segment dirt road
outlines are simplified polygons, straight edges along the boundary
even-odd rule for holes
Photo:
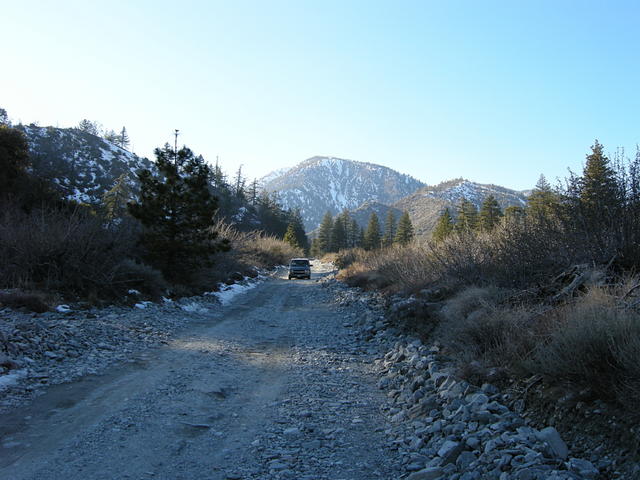
[[[194,324],[163,348],[132,356],[129,363],[111,369],[104,375],[87,377],[72,383],[54,386],[28,406],[0,417],[0,479],[8,479],[292,479],[397,479],[401,471],[388,447],[384,432],[386,424],[379,407],[387,400],[375,385],[376,379],[371,366],[372,354],[354,340],[352,333],[353,314],[332,304],[330,293],[316,281],[322,274],[315,274],[311,281],[288,281],[277,277],[236,298],[231,305],[223,307],[200,323]]]

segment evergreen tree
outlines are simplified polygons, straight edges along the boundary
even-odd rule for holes
[[[258,192],[259,188],[258,185],[258,181],[259,180],[255,179],[251,182],[248,193],[248,199],[250,204],[252,205],[256,205],[258,196]]]
[[[240,165],[237,171],[233,181],[234,195],[238,198],[245,198],[245,190],[246,180],[242,174],[242,165]]]
[[[363,248],[365,248],[365,231],[363,227],[360,227],[359,229],[359,233],[357,242],[357,246]]]
[[[525,215],[525,209],[520,206],[512,205],[505,208],[503,220],[508,223],[522,223],[524,219]]]
[[[337,252],[347,247],[347,234],[345,222],[343,215],[339,215],[334,221],[333,226],[331,237],[331,244],[330,251]]]
[[[580,200],[588,216],[596,218],[605,217],[611,215],[620,203],[620,194],[614,171],[610,166],[609,158],[603,152],[603,146],[596,140],[594,145],[591,147],[592,153],[586,156],[586,162],[580,184]]]
[[[476,206],[465,198],[462,198],[457,209],[457,217],[455,227],[458,232],[465,232],[476,231],[478,224],[478,211]]]
[[[361,230],[356,220],[351,218],[350,217],[348,232],[347,230],[348,243],[348,247],[351,248],[361,246],[360,239],[360,234]]]
[[[29,151],[26,136],[20,131],[3,123],[0,127],[0,195],[12,193],[18,189],[18,181],[26,176],[26,170],[29,164]]]
[[[434,241],[441,242],[452,234],[454,230],[454,224],[453,219],[450,213],[449,208],[445,208],[444,212],[440,216],[432,234]]]
[[[127,213],[127,205],[130,200],[132,195],[131,188],[127,180],[127,174],[122,174],[116,180],[113,187],[103,194],[102,201],[107,222],[112,223],[118,219],[122,218]]]
[[[78,124],[77,128],[82,131],[96,136],[100,136],[102,128],[98,122],[87,120],[89,119],[83,119]]]
[[[121,148],[127,150],[130,144],[130,140],[125,127],[123,125],[122,129],[118,135],[118,143],[117,143]]]
[[[306,252],[309,250],[309,244],[307,236],[305,231],[303,219],[299,209],[295,209],[291,214],[291,220],[289,225],[293,227],[293,234],[295,238],[297,245],[301,248]]]
[[[319,229],[318,236],[318,248],[323,254],[328,252],[331,250],[332,244],[333,218],[329,211],[325,213]]]
[[[0,108],[0,126],[4,125],[5,126],[11,126],[10,123],[7,111],[4,108]]]
[[[288,243],[292,246],[296,248],[300,248],[301,246],[298,242],[297,237],[296,239],[295,227],[293,223],[290,223],[284,236],[283,240]]]
[[[388,213],[385,220],[384,233],[382,241],[382,245],[386,247],[391,246],[395,238],[396,232],[396,227],[395,216],[393,210],[389,209]]]
[[[405,210],[399,220],[398,224],[397,231],[394,241],[400,245],[405,246],[409,244],[412,240],[414,236],[413,226],[409,216],[409,212]]]
[[[485,232],[491,232],[500,222],[503,214],[497,201],[493,195],[489,195],[482,203],[479,215],[479,229]]]
[[[103,134],[103,138],[109,142],[115,145],[119,145],[119,135],[112,129],[110,129]]]
[[[318,238],[313,238],[311,242],[310,251],[310,256],[313,257],[317,258],[322,256],[324,254],[323,253],[319,246]]]
[[[228,249],[228,240],[216,241],[217,233],[211,229],[213,218],[217,205],[217,200],[209,191],[210,170],[201,156],[196,157],[191,150],[185,147],[176,152],[167,143],[163,149],[155,149],[156,164],[159,175],[155,177],[148,168],[137,174],[140,182],[140,197],[138,201],[129,203],[129,212],[142,223],[144,229],[142,235],[142,243],[146,250],[146,259],[154,266],[160,269],[168,279],[176,281],[188,281],[192,272],[203,265],[211,265],[211,255],[220,250]]]
[[[558,211],[560,201],[558,194],[554,192],[551,186],[546,179],[544,175],[540,175],[539,179],[529,197],[527,203],[528,213],[537,217],[545,217],[549,218]]]
[[[370,217],[366,231],[364,235],[364,241],[363,245],[366,250],[374,250],[380,248],[381,244],[381,239],[379,221],[377,215],[373,211]]]

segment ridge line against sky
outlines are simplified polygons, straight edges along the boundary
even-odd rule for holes
[[[218,154],[225,171],[234,172],[240,164],[250,177],[260,177],[278,168],[290,167],[310,157],[324,154],[384,165],[431,184],[458,177],[520,189],[532,188],[541,172],[551,180],[565,176],[568,168],[578,171],[596,137],[610,153],[620,146],[633,156],[640,137],[639,38],[640,3],[628,1],[450,1],[347,1],[189,1],[178,4],[165,1],[111,2],[103,4],[73,0],[54,2],[38,0],[29,3],[11,2],[3,6],[3,74],[0,78],[0,104],[14,120],[72,127],[85,117],[117,130],[126,125],[136,153],[152,158],[153,148],[172,141],[173,128],[181,129],[181,141],[212,164]]]

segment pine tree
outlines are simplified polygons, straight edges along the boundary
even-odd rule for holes
[[[96,136],[100,136],[102,128],[98,122],[87,120],[89,119],[82,119],[79,123],[77,128],[82,131]]]
[[[283,240],[291,245],[292,247],[297,248],[301,248],[301,246],[298,242],[297,237],[296,239],[295,227],[293,223],[290,223],[284,236]]]
[[[382,245],[386,247],[391,246],[394,240],[396,233],[396,227],[395,216],[393,210],[389,209],[385,220],[384,233],[382,241]]]
[[[121,148],[127,150],[130,144],[130,140],[125,127],[123,125],[123,127],[119,134],[118,135],[118,143],[117,143]]]
[[[437,242],[441,242],[452,234],[454,230],[454,224],[453,219],[450,213],[449,208],[445,208],[444,212],[440,216],[432,234],[433,239]]]
[[[397,231],[394,241],[400,245],[405,246],[409,244],[412,240],[414,236],[413,226],[409,215],[408,211],[405,210],[399,220],[398,224]]]
[[[528,213],[537,217],[545,217],[549,218],[558,212],[559,204],[559,198],[558,194],[554,192],[551,186],[546,179],[544,175],[540,175],[539,179],[528,198],[527,205]]]
[[[331,237],[331,244],[330,251],[337,252],[347,247],[347,234],[345,222],[344,218],[341,214],[334,220],[333,227]]]
[[[310,256],[313,257],[317,258],[322,256],[324,254],[323,253],[319,246],[318,238],[313,238],[311,242],[310,251]]]
[[[259,188],[258,185],[258,181],[259,180],[255,179],[251,182],[248,193],[248,200],[250,204],[255,206],[257,202]]]
[[[457,217],[455,225],[456,231],[461,232],[467,232],[476,231],[478,224],[478,211],[476,206],[465,198],[462,198],[457,209]]]
[[[502,211],[497,201],[493,195],[489,195],[482,203],[479,215],[479,227],[481,231],[490,232],[499,224],[503,215]]]
[[[245,190],[246,180],[242,174],[242,165],[240,165],[237,171],[233,181],[234,195],[238,198],[245,198]]]
[[[191,150],[185,147],[176,152],[167,143],[163,149],[155,149],[158,176],[153,175],[149,169],[142,170],[138,175],[140,183],[140,200],[128,204],[130,214],[141,222],[144,227],[141,240],[146,250],[146,259],[152,265],[160,269],[168,279],[176,281],[188,281],[193,271],[202,266],[211,265],[211,255],[217,251],[229,249],[227,240],[217,241],[217,233],[211,229],[213,218],[217,205],[217,200],[209,191],[210,170],[201,156],[195,156]]]
[[[363,245],[366,250],[374,250],[380,248],[381,244],[381,239],[379,221],[377,215],[373,211],[370,217],[366,231],[364,235],[364,240]]]
[[[103,135],[103,138],[109,142],[115,145],[119,145],[119,135],[112,129],[105,131]]]
[[[524,221],[525,215],[525,209],[520,206],[512,205],[505,208],[503,220],[508,224],[512,223],[516,223],[520,224]]]
[[[333,218],[329,211],[325,213],[319,229],[318,238],[318,248],[323,254],[328,252],[331,250],[332,242]]]
[[[8,115],[6,109],[2,108],[0,108],[0,126],[2,125],[7,126],[11,126]]]
[[[306,252],[309,250],[309,244],[307,236],[305,231],[304,224],[301,213],[299,209],[295,209],[291,214],[291,220],[289,225],[293,227],[293,232],[297,245],[301,248]]]
[[[27,168],[29,164],[29,151],[26,136],[19,130],[4,124],[0,126],[0,195],[16,192],[19,188],[18,186],[19,180],[25,177]]]
[[[360,232],[361,230],[356,220],[350,217],[348,232],[348,247],[353,248],[361,246],[360,241]]]
[[[620,198],[620,194],[614,172],[610,166],[609,158],[603,152],[603,146],[596,140],[594,145],[591,147],[592,153],[586,156],[586,162],[580,184],[580,200],[583,206],[589,215],[594,217],[607,216],[611,215],[619,203]]]
[[[118,219],[122,218],[127,213],[127,205],[130,200],[132,195],[131,188],[127,180],[128,180],[127,174],[121,174],[116,180],[113,187],[103,194],[102,201],[106,219],[108,223],[112,223]]]

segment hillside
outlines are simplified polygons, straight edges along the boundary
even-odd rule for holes
[[[444,209],[449,207],[452,214],[455,215],[455,208],[462,198],[469,200],[479,207],[486,197],[493,194],[503,210],[510,205],[522,206],[526,205],[526,197],[522,192],[491,184],[481,184],[462,179],[455,179],[432,186],[426,186],[406,197],[396,202],[391,206],[401,211],[408,210],[417,235],[428,235],[434,227],[439,216]]]
[[[269,174],[261,180],[265,190],[271,192],[277,192],[282,206],[291,209],[300,208],[307,231],[316,229],[326,211],[336,214],[345,209],[355,209],[368,201],[390,205],[425,185],[412,177],[386,167],[369,163],[330,157],[318,157],[313,157],[278,175]]]
[[[74,128],[39,127],[34,125],[15,127],[24,132],[28,140],[33,173],[54,183],[60,188],[67,199],[85,203],[98,203],[103,193],[112,187],[119,176],[126,174],[132,186],[136,188],[136,174],[140,169],[153,168],[153,163],[146,158],[142,158],[109,142],[102,138]]]

